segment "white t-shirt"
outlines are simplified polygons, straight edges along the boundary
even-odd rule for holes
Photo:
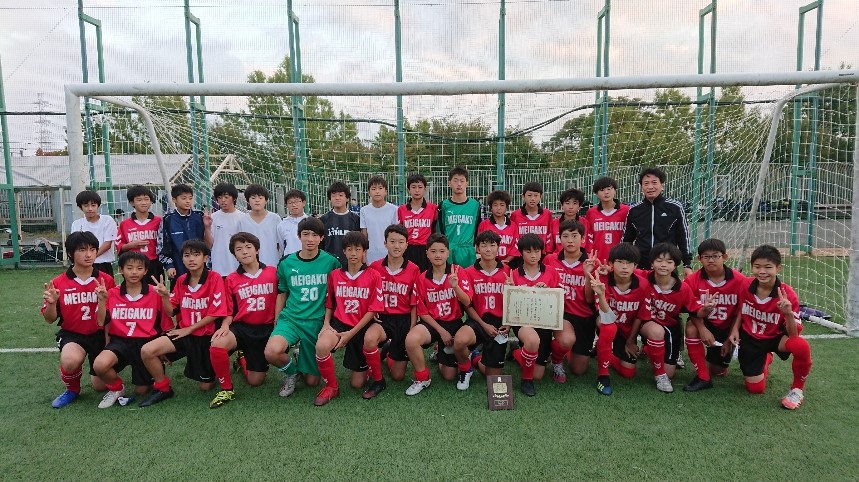
[[[285,256],[296,252],[301,249],[301,243],[298,234],[297,227],[300,221],[307,218],[308,214],[304,214],[299,217],[288,216],[282,219],[278,227],[278,238],[281,242],[283,246],[283,255]]]
[[[370,204],[363,206],[360,211],[360,227],[367,230],[367,234],[369,242],[369,249],[366,256],[366,263],[369,264],[379,259],[383,258],[387,255],[387,251],[384,245],[384,231],[389,225],[399,223],[397,213],[398,207],[394,204],[387,202],[382,206],[377,208]]]
[[[240,227],[240,231],[248,232],[258,237],[260,241],[259,259],[263,264],[276,267],[280,259],[281,254],[278,248],[279,237],[278,233],[278,229],[281,219],[276,213],[268,212],[260,223],[254,221],[249,212],[246,218],[241,221]]]
[[[93,223],[88,222],[86,218],[82,218],[74,220],[71,226],[71,232],[92,232],[98,240],[99,246],[108,241],[115,241],[117,234],[117,224],[112,217],[105,215],[100,215],[98,220]],[[94,263],[112,263],[114,260],[114,243],[112,243],[110,249],[96,258]]]
[[[212,232],[213,244],[211,250],[211,268],[223,277],[234,271],[238,268],[239,264],[230,250],[229,241],[231,236],[241,231],[240,226],[247,222],[248,214],[237,210],[233,212],[229,213],[220,210],[211,214],[212,222],[211,230]]]

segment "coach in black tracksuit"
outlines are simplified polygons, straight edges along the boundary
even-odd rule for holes
[[[649,168],[640,173],[639,180],[644,198],[631,206],[628,214],[623,241],[633,243],[639,250],[641,254],[640,269],[651,269],[650,251],[653,246],[664,241],[676,245],[682,254],[682,260],[686,274],[691,273],[691,254],[688,227],[684,210],[682,204],[678,201],[664,197],[663,193],[666,176],[663,170],[656,168]]]

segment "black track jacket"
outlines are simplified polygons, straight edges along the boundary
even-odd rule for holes
[[[645,198],[631,205],[627,219],[623,242],[631,242],[639,249],[642,258],[639,266],[643,268],[649,268],[651,264],[649,256],[651,248],[658,243],[665,242],[676,245],[681,252],[683,265],[691,268],[691,257],[688,227],[684,210],[682,204],[678,201],[666,198],[661,193],[652,203]]]

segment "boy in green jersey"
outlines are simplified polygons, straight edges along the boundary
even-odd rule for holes
[[[469,267],[475,263],[476,255],[474,240],[478,226],[481,220],[480,203],[476,200],[467,196],[466,191],[468,184],[468,171],[463,167],[455,167],[449,172],[448,183],[451,190],[451,197],[442,201],[439,206],[438,219],[439,231],[448,238],[450,247],[450,263],[465,267]]]
[[[314,350],[324,317],[329,273],[342,266],[337,258],[319,249],[325,234],[325,226],[319,219],[310,217],[299,222],[297,229],[302,246],[301,250],[283,258],[277,267],[278,293],[275,309],[277,316],[276,325],[265,348],[265,358],[271,364],[277,367],[284,375],[283,383],[279,392],[280,396],[287,397],[293,393],[299,372],[304,374],[307,385],[314,386],[319,383],[319,375]],[[289,347],[300,342],[301,346],[297,360],[293,361],[288,353]]]

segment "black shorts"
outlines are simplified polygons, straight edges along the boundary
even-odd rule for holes
[[[211,365],[210,352],[211,335],[201,336],[190,335],[174,340],[169,337],[166,338],[171,341],[176,351],[167,355],[169,361],[175,361],[183,358],[187,358],[184,374],[187,378],[198,381],[202,383],[211,383],[215,381],[214,372]]]
[[[437,360],[440,365],[451,367],[457,367],[458,363],[454,354],[445,352],[443,342],[439,333],[431,326],[422,321],[418,323],[426,327],[431,337],[431,342],[423,346],[425,349],[435,343],[440,344],[437,356]],[[455,320],[446,322],[442,321],[438,321],[439,325],[453,337],[458,330],[465,325],[461,320]]]
[[[344,348],[345,349],[343,362],[343,366],[349,370],[357,372],[362,372],[368,370],[368,366],[363,352],[364,336],[368,328],[375,322],[371,321],[351,338]],[[331,320],[331,327],[340,333],[349,331],[355,327],[346,324],[335,318]]]
[[[706,361],[711,364],[720,366],[727,369],[730,365],[733,354],[733,350],[723,357],[721,353],[722,346],[712,346],[706,348]],[[730,329],[720,329],[714,326],[709,321],[704,320],[705,327],[713,334],[715,341],[721,343],[725,343],[730,333]]]
[[[741,370],[745,377],[753,377],[763,374],[768,353],[774,353],[783,360],[787,360],[790,356],[790,352],[782,352],[778,351],[778,347],[782,338],[784,335],[780,335],[770,339],[757,339],[749,335],[742,328],[740,331],[740,337],[738,358]]]
[[[593,347],[596,330],[596,315],[585,318],[572,314],[564,313],[564,320],[568,322],[572,325],[576,339],[572,349],[572,354],[589,356]]]
[[[475,333],[478,346],[482,345],[482,354],[481,361],[483,365],[489,368],[504,368],[507,346],[506,342],[499,344],[494,337],[489,337],[478,322],[469,318],[466,323]],[[496,327],[501,327],[501,318],[487,314],[482,317],[484,322]]]
[[[426,271],[430,266],[426,251],[427,251],[427,245],[408,244],[406,249],[403,255],[404,259],[413,262],[419,268],[420,272]]]
[[[61,329],[56,334],[56,338],[57,348],[61,351],[66,344],[70,343],[74,343],[80,346],[85,350],[90,366],[90,375],[96,375],[93,368],[94,360],[105,347],[105,335],[103,331],[98,331],[92,334],[86,335]]]
[[[155,338],[129,338],[113,335],[105,348],[115,354],[117,361],[113,368],[117,373],[121,371],[126,367],[130,365],[132,369],[132,383],[137,386],[147,386],[153,384],[153,379],[144,364],[140,355],[143,345]]]
[[[629,356],[625,349],[627,341],[627,337],[623,335],[621,331],[618,330],[613,341],[613,354],[619,359],[624,362],[635,365],[637,361],[637,357],[633,356]]]
[[[553,338],[553,331],[546,329],[535,329],[539,337],[540,341],[538,351],[538,356],[536,361],[537,365],[546,366],[549,361],[551,353],[551,342]],[[513,327],[514,334],[518,337],[518,332],[520,327]]]
[[[411,327],[411,314],[378,314],[381,321],[381,325],[385,332],[387,338],[390,342],[387,354],[392,360],[400,362],[408,360],[405,345],[405,339]]]
[[[670,327],[664,325],[660,325],[664,331],[664,338],[665,356],[664,363],[670,365],[676,365],[679,354],[683,344],[683,332],[684,332],[682,323],[678,321],[676,324]],[[646,343],[646,338],[643,337],[643,342]]]
[[[114,277],[113,267],[111,262],[103,262],[101,263],[94,263],[93,266],[99,271],[108,274],[112,277]]]
[[[274,328],[274,324],[249,324],[241,322],[235,322],[229,325],[230,330],[236,338],[238,350],[242,350],[248,371],[259,372],[267,372],[269,367],[264,355],[265,347]]]

